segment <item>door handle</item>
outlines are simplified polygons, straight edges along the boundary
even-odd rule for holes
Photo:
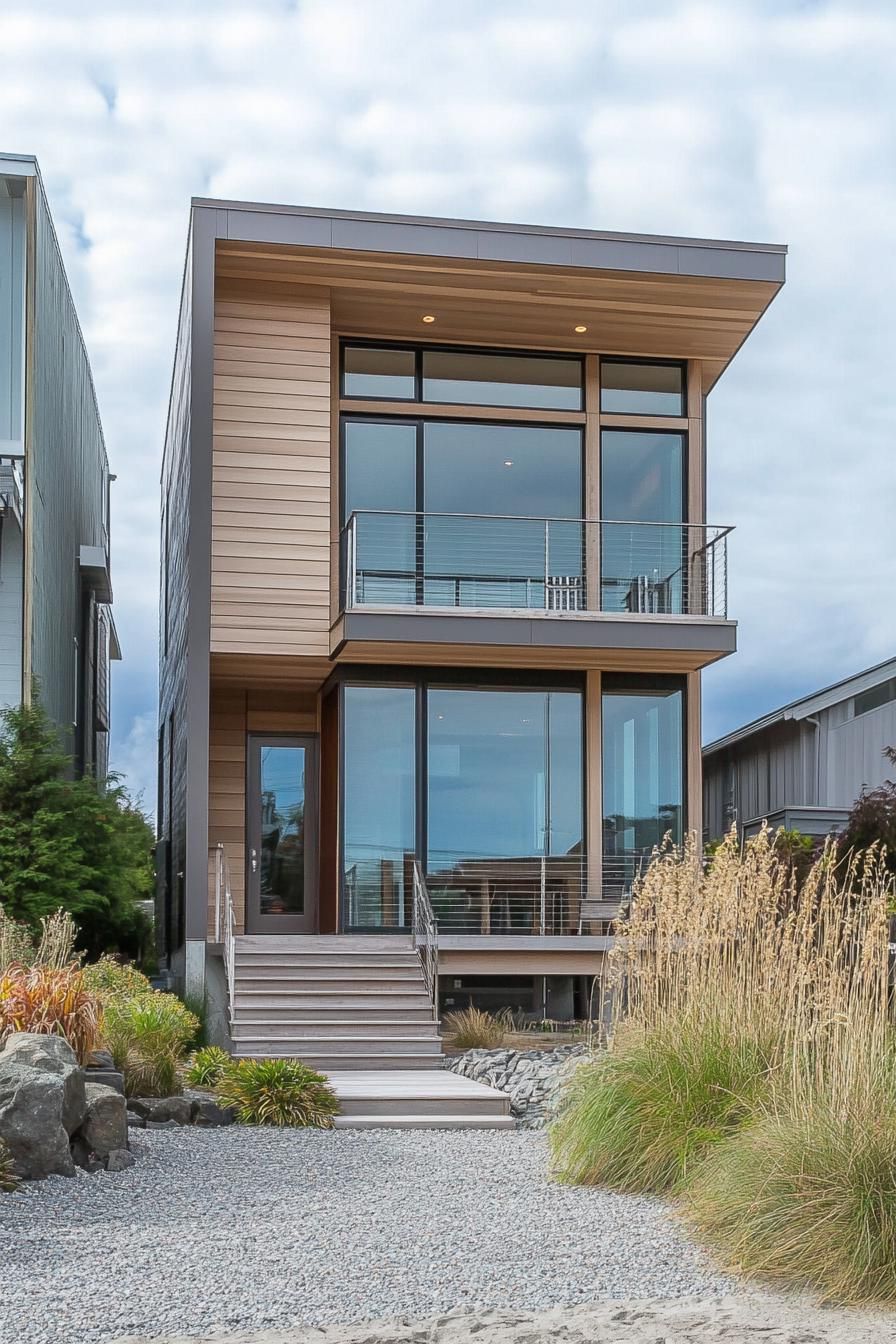
[[[257,850],[253,847],[250,851],[250,860],[251,870],[254,874],[258,867]]]

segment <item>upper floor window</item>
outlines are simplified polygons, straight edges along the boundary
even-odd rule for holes
[[[652,363],[640,361],[624,361],[606,358],[601,360],[600,368],[601,380],[600,408],[602,412],[640,415],[681,416],[685,414],[685,380],[684,365],[677,363]]]
[[[896,700],[896,678],[892,678],[856,695],[853,702],[853,715],[857,717]]]
[[[493,406],[541,410],[581,410],[583,406],[583,363],[580,357],[430,348],[404,348],[347,344],[343,348],[342,395],[350,397],[419,401],[438,404]]]

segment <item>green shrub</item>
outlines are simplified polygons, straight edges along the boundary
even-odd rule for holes
[[[132,998],[114,996],[105,1001],[104,1038],[117,1066],[123,1072],[126,1096],[167,1096],[180,1092],[179,1065],[199,1026],[198,1021],[175,995],[152,991]]]
[[[19,1181],[11,1155],[5,1144],[0,1139],[0,1192],[12,1192],[19,1188]]]
[[[131,963],[123,963],[112,956],[104,956],[97,961],[84,967],[85,984],[106,1001],[113,998],[134,998],[143,995],[149,995],[154,992],[148,978]]]
[[[555,1174],[564,1181],[606,1185],[625,1192],[666,1193],[681,1190],[693,1167],[708,1150],[751,1118],[766,1091],[768,1070],[765,1053],[759,1045],[744,1039],[727,1040],[711,1028],[658,1032],[643,1040],[623,1041],[615,1051],[580,1067],[574,1074],[550,1136]]]
[[[734,1269],[765,1279],[806,1286],[839,1303],[893,1303],[896,1291],[896,1101],[882,1097],[872,1106],[862,1105],[859,1110],[820,1099],[796,1115],[768,1116],[716,1149],[698,1173],[688,1194],[688,1216],[700,1236]]]
[[[231,1064],[231,1057],[225,1050],[215,1046],[205,1046],[196,1051],[189,1060],[185,1076],[186,1082],[194,1086],[213,1087],[218,1084],[224,1072]]]
[[[503,1043],[508,1027],[507,1021],[471,1005],[465,1009],[445,1015],[444,1024],[448,1040],[452,1046],[459,1049],[498,1048]]]
[[[220,1104],[235,1108],[237,1120],[242,1124],[325,1128],[332,1128],[333,1117],[339,1110],[338,1100],[324,1077],[297,1060],[289,1059],[256,1060],[243,1059],[234,1062],[224,1073],[218,1085],[217,1091]]]

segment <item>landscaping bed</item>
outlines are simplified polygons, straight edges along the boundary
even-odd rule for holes
[[[586,1046],[580,1042],[556,1046],[552,1050],[505,1048],[469,1050],[446,1058],[445,1067],[449,1070],[507,1093],[511,1103],[511,1113],[520,1127],[539,1129],[549,1123],[564,1085],[570,1075],[587,1054]]]

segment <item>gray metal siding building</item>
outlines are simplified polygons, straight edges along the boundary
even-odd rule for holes
[[[839,827],[863,789],[872,789],[896,774],[896,769],[884,756],[884,748],[896,745],[896,662],[896,657],[776,710],[704,747],[704,838],[717,839],[735,823],[748,835],[764,821],[812,834],[824,834]]]
[[[36,160],[30,156],[0,155],[0,548],[0,705],[28,701],[35,686],[79,772],[91,771],[102,777],[108,770],[109,696],[109,659],[120,656],[111,613],[108,462],[89,363]]]

